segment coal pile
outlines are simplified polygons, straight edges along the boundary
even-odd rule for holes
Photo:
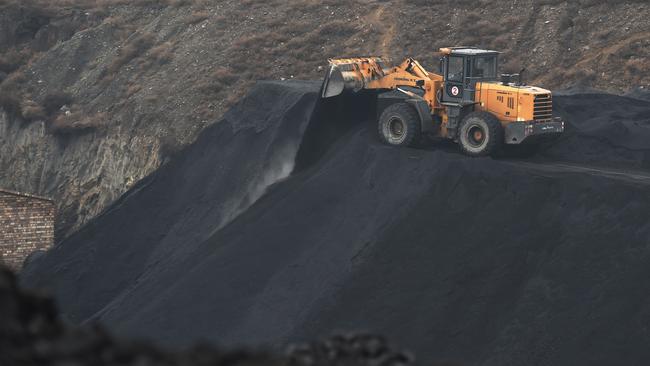
[[[571,122],[566,132],[559,140],[544,149],[543,154],[552,160],[568,161],[594,165],[633,169],[646,171],[650,170],[650,100],[643,94],[628,96],[621,96],[592,92],[585,93],[565,92],[553,97],[556,104],[556,113]]]
[[[530,159],[470,159],[449,148],[397,149],[380,144],[366,107],[371,99],[318,101],[318,83],[260,83],[224,120],[206,131],[196,143],[137,186],[92,223],[28,266],[22,277],[24,285],[54,290],[64,318],[75,323],[100,321],[119,335],[151,338],[163,345],[184,346],[203,339],[228,347],[246,344],[276,346],[318,338],[336,331],[359,330],[388,335],[400,348],[413,350],[424,365],[443,359],[455,364],[500,365],[528,364],[579,365],[642,364],[649,362],[650,291],[650,233],[648,195],[650,191],[649,141],[639,137],[650,129],[649,103],[631,98],[577,94],[558,97],[555,104],[569,125],[567,134]]]

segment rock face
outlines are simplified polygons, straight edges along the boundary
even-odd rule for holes
[[[93,217],[135,182],[157,167],[160,162],[157,140],[143,138],[117,129],[112,136],[96,132],[90,133],[83,136],[55,137],[48,133],[42,121],[23,126],[17,121],[10,122],[5,113],[0,116],[0,142],[2,146],[0,169],[3,173],[3,183],[5,187],[39,193],[55,199],[59,206],[60,219],[58,223],[60,230],[59,235],[64,237],[67,230],[72,230],[89,218]],[[113,159],[118,155],[121,159]],[[113,174],[119,170],[120,174]]]
[[[99,213],[138,181],[155,170],[175,151],[195,140],[201,131],[219,119],[229,102],[246,93],[254,80],[288,78],[320,79],[319,69],[328,57],[353,54],[384,54],[397,60],[405,56],[415,56],[434,72],[438,63],[434,51],[441,46],[468,44],[503,50],[502,61],[513,72],[526,65],[528,81],[555,88],[577,84],[618,91],[649,84],[648,53],[650,10],[643,1],[602,2],[594,1],[484,1],[478,10],[474,1],[403,1],[398,8],[383,2],[355,2],[331,1],[323,5],[306,2],[259,1],[214,3],[198,1],[104,1],[100,7],[87,0],[68,1],[64,7],[48,0],[0,1],[0,102],[8,113],[0,112],[0,187],[53,197],[60,208],[59,238],[63,238]],[[70,116],[60,110],[63,104],[45,102],[65,99]],[[19,119],[14,110],[22,106],[26,121]]]
[[[399,346],[413,350],[425,365],[441,359],[471,365],[575,365],[646,364],[650,359],[646,326],[650,321],[648,285],[650,252],[647,196],[650,185],[650,138],[639,138],[650,131],[650,122],[642,111],[650,109],[650,102],[609,95],[567,95],[557,99],[558,112],[566,119],[568,133],[545,149],[551,157],[537,156],[531,160],[468,158],[443,144],[421,149],[394,148],[378,142],[375,122],[363,113],[371,100],[338,99],[318,100],[319,83],[277,82],[258,84],[246,98],[171,161],[131,189],[107,211],[25,269],[22,279],[28,286],[53,288],[65,317],[72,322],[102,321],[119,334],[151,337],[166,344],[182,345],[199,338],[223,344],[278,344],[309,339],[338,330],[365,330],[389,335],[400,341]]]

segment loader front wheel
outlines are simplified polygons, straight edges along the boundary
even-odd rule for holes
[[[464,117],[460,125],[458,138],[461,150],[467,155],[472,156],[483,156],[490,155],[498,151],[503,146],[503,129],[498,119],[492,114],[485,112],[473,112]]]
[[[381,140],[389,145],[400,146],[413,146],[420,140],[421,128],[418,114],[413,107],[406,103],[396,103],[387,107],[381,114],[378,125],[378,130]]]

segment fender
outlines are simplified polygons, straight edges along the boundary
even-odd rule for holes
[[[436,127],[433,122],[433,118],[430,109],[428,105],[424,100],[420,99],[407,99],[403,101],[412,106],[417,112],[419,116],[421,128],[421,132],[424,133],[434,132]]]

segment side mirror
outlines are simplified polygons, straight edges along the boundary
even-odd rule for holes
[[[439,73],[442,74],[443,74],[444,70],[444,58],[440,58],[439,61]]]

